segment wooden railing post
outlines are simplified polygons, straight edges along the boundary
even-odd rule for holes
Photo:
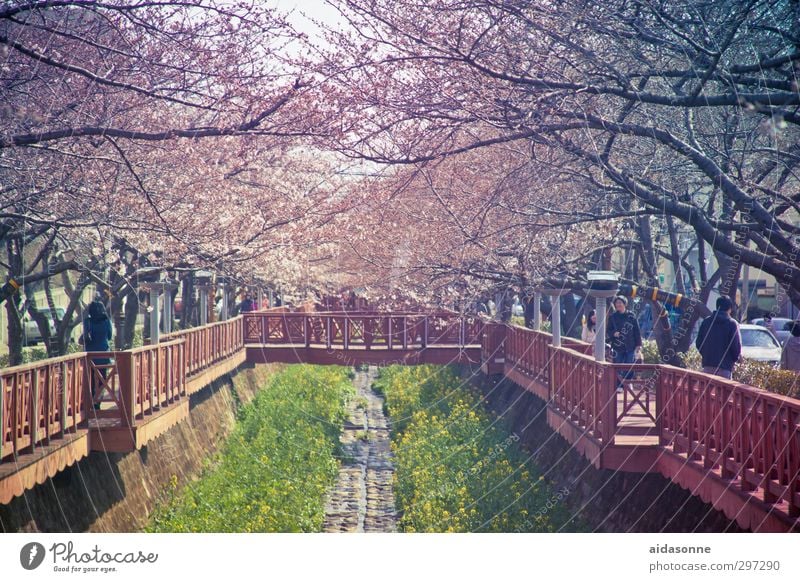
[[[349,337],[350,329],[349,322],[349,318],[346,314],[343,319],[343,331],[344,337],[343,341],[345,350],[349,349]]]
[[[181,353],[181,383],[179,395],[182,397],[186,395],[186,380],[189,374],[189,370],[187,361],[187,357],[186,344],[183,344],[183,349]]]
[[[665,396],[665,390],[668,383],[664,380],[668,373],[667,369],[660,365],[656,369],[656,374],[658,374],[658,378],[655,384],[656,394],[656,423],[655,428],[658,439],[659,446],[665,446],[667,442],[664,427],[664,418],[665,412],[664,408]]]
[[[31,375],[31,398],[30,409],[31,407],[30,418],[31,450],[35,451],[38,439],[39,413],[39,388],[38,383],[39,373],[39,369],[33,369]]]
[[[326,349],[329,350],[332,348],[332,339],[331,335],[332,329],[332,316],[330,315],[325,316],[326,324]]]
[[[310,327],[309,320],[309,315],[304,313],[303,318],[304,335],[305,341],[305,347],[310,349],[311,341]]]
[[[14,386],[11,395],[11,401],[12,405],[11,410],[11,427],[12,431],[11,438],[12,445],[11,449],[15,457],[17,453],[17,444],[19,431],[18,429],[20,421],[19,416],[19,395],[21,391],[20,382],[21,374],[17,373],[15,376]],[[63,428],[63,419],[62,421],[62,430]]]
[[[120,401],[122,404],[122,408],[119,412],[121,422],[123,427],[133,427],[135,424],[135,392],[136,388],[135,375],[135,368],[133,360],[134,354],[129,351],[115,353],[115,359],[119,384]]]
[[[68,377],[68,369],[67,362],[63,361],[61,364],[61,396],[60,400],[61,408],[59,415],[60,425],[60,431],[62,436],[66,434],[67,408]],[[88,363],[88,357],[87,359],[87,365]]]

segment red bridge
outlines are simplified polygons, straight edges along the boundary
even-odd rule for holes
[[[616,365],[594,361],[588,344],[567,338],[554,348],[550,334],[446,312],[429,313],[329,312],[290,313],[284,309],[249,313],[233,319],[168,335],[159,344],[125,351],[72,355],[0,371],[0,503],[6,503],[94,451],[134,451],[188,416],[190,395],[243,364],[275,362],[353,365],[365,364],[419,363],[480,365],[486,374],[501,374],[546,402],[549,425],[598,468],[643,473],[656,471],[708,502],[742,527],[756,531],[800,531],[800,401],[697,372],[661,365]],[[99,411],[94,409],[91,394],[92,377],[103,390],[98,392]],[[96,357],[110,358],[110,364],[94,364]]]

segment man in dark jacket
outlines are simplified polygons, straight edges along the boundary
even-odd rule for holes
[[[642,345],[641,333],[638,321],[633,313],[627,310],[627,299],[623,296],[616,296],[613,303],[615,311],[608,319],[606,337],[615,353],[614,363],[634,363],[640,354]]]
[[[733,305],[730,299],[726,297],[719,297],[716,303],[717,310],[702,321],[695,344],[702,356],[703,372],[731,379],[734,365],[739,359],[741,354],[741,338],[738,323],[730,316]]]
[[[109,352],[109,342],[112,337],[112,327],[103,303],[99,299],[95,299],[89,306],[88,314],[83,323],[83,342],[86,352]],[[103,378],[107,377],[107,366],[111,362],[110,358],[91,358]],[[98,389],[98,380],[93,369],[91,370],[92,388],[92,394],[95,409],[100,409]]]
[[[246,294],[244,299],[241,303],[239,309],[240,313],[244,313],[251,312],[256,310],[256,306],[255,302],[250,294]]]

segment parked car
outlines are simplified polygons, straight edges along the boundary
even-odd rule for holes
[[[772,322],[775,330],[774,334],[782,347],[791,335],[790,329],[794,319],[777,317],[772,319]],[[759,326],[764,326],[764,318],[757,318],[750,320],[750,323]]]
[[[766,327],[750,324],[742,324],[740,327],[742,342],[742,357],[748,359],[757,361],[768,362],[776,365],[780,363],[781,355],[782,351],[781,346],[776,337]]]
[[[34,319],[26,315],[24,322],[24,345],[35,345],[43,340],[39,327]],[[48,320],[49,329],[51,334],[55,334],[55,321],[49,308],[40,308],[37,311],[46,315]],[[65,316],[65,310],[59,307],[55,309],[57,318],[60,320]]]

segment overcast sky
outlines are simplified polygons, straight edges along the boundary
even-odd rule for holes
[[[277,9],[283,12],[293,11],[290,19],[297,27],[301,31],[313,36],[317,34],[318,30],[316,26],[312,23],[310,19],[321,21],[329,25],[340,21],[339,13],[325,2],[325,0],[273,0]]]

